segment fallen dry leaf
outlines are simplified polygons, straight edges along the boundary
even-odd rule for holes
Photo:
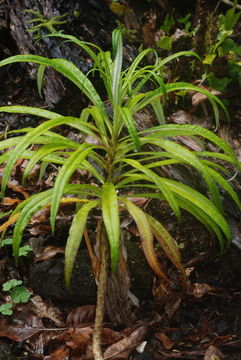
[[[52,353],[51,355],[47,356],[44,357],[43,360],[69,360],[69,348],[65,346],[61,345],[60,347],[53,352]]]
[[[86,305],[78,307],[69,313],[67,319],[66,323],[68,327],[76,328],[77,327],[83,327],[83,324],[89,324],[94,322],[95,316],[95,305]]]
[[[147,323],[139,327],[132,332],[129,336],[127,336],[121,340],[113,344],[107,348],[103,355],[106,360],[110,358],[112,358],[116,360],[119,359],[127,359],[129,355],[133,348],[134,348],[142,342],[149,332]],[[124,355],[124,352],[128,352],[126,353]]]
[[[44,301],[43,300],[40,296],[35,296],[31,298],[30,297],[31,308],[34,313],[40,318],[47,318],[54,322],[57,326],[63,327],[65,324],[62,313],[59,309]]]
[[[34,236],[36,236],[44,234],[49,234],[51,231],[51,227],[48,225],[35,225],[29,229],[29,233]]]
[[[224,355],[222,354],[220,350],[219,350],[215,347],[211,345],[212,346],[209,346],[205,354],[204,360],[222,360],[224,359]]]
[[[165,306],[165,311],[167,314],[169,318],[170,319],[171,319],[180,306],[182,301],[181,298],[178,298],[178,299],[168,302]]]
[[[0,336],[5,337],[11,340],[16,341],[23,341],[35,335],[43,330],[43,325],[41,319],[38,319],[35,315],[27,313],[24,314],[25,322],[23,318],[20,322],[18,318],[17,324],[14,323],[15,318],[13,317],[17,315],[15,313],[11,319],[6,319],[6,317],[1,316],[0,319]]]
[[[9,206],[16,205],[22,201],[18,199],[13,199],[8,197],[4,197],[3,201],[3,205],[5,206]]]
[[[201,104],[207,100],[207,96],[204,94],[197,92],[192,96],[192,106],[196,107],[197,106]],[[219,91],[214,89],[208,89],[202,86],[203,89],[207,90],[213,94],[213,95],[218,96],[222,95],[223,94]]]
[[[188,293],[192,295],[197,298],[201,298],[205,295],[211,292],[211,291],[215,289],[211,287],[207,284],[203,283],[195,283],[190,285],[188,289]]]
[[[156,332],[155,334],[156,338],[158,338],[161,342],[163,346],[166,350],[169,350],[173,348],[174,344],[166,334],[162,332]]]
[[[40,254],[35,255],[35,262],[37,262],[47,260],[54,257],[57,254],[61,253],[65,253],[65,250],[62,248],[53,246],[49,246],[42,250],[44,251]]]
[[[60,335],[59,340],[63,340],[66,341],[66,345],[71,349],[71,355],[76,356],[81,355],[85,353],[88,345],[92,343],[92,340],[93,330],[91,327],[87,326],[87,327],[78,328],[65,331],[65,332]]]
[[[21,186],[20,185],[17,180],[10,180],[12,181],[8,181],[7,186],[10,189],[16,192],[17,192],[21,193],[24,197],[25,199],[29,197],[29,194],[25,191],[23,187]]]

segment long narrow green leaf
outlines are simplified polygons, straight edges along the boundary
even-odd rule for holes
[[[60,114],[50,111],[44,109],[31,107],[23,106],[3,106],[1,107],[0,108],[0,112],[13,113],[24,114],[28,114],[37,116],[49,119],[53,119],[61,116]]]
[[[201,136],[207,139],[216,145],[230,156],[231,158],[229,162],[233,162],[237,165],[239,169],[241,169],[241,165],[238,161],[234,151],[230,145],[212,132],[202,127],[194,125],[165,124],[165,125],[149,128],[148,130],[140,132],[140,134],[151,132],[151,134],[140,139],[143,144],[150,142],[156,138],[163,137],[182,136],[189,136],[194,135]],[[200,152],[204,157],[206,153],[208,157],[213,155],[211,152]],[[222,154],[217,154],[217,158],[221,158]],[[212,153],[215,154],[217,153]]]
[[[128,108],[119,106],[118,109],[126,126],[131,137],[133,141],[135,151],[139,151],[140,147],[140,141],[136,128],[131,112]]]
[[[87,144],[81,144],[77,150],[70,155],[59,171],[55,182],[52,203],[50,220],[53,233],[55,226],[55,221],[57,214],[61,198],[64,191],[65,186],[70,177],[73,173],[80,165],[83,160],[87,157],[92,148],[91,146],[86,148]]]
[[[221,231],[218,224],[211,218],[210,218],[208,214],[199,207],[198,207],[193,203],[183,197],[177,197],[177,200],[181,208],[182,208],[191,214],[207,228],[211,233],[215,233],[218,239],[220,246],[221,249],[224,249],[225,245],[222,232]]]
[[[211,168],[207,168],[207,169],[209,173],[213,178],[230,196],[234,201],[240,210],[241,210],[241,203],[237,194],[233,189],[229,182],[223,178],[220,174],[213,169]]]
[[[104,107],[101,99],[95,89],[93,85],[87,77],[72,63],[67,60],[60,58],[50,59],[43,57],[35,55],[16,55],[0,61],[0,67],[10,64],[18,62],[32,62],[40,64],[46,66],[50,66],[57,71],[63,75],[75,84],[89,99],[92,103],[99,106],[104,110]]]
[[[207,214],[214,221],[215,221],[222,230],[226,237],[229,243],[231,240],[231,233],[230,228],[228,224],[225,219],[215,206],[204,196],[200,193],[185,185],[169,179],[163,179],[164,183],[170,188],[170,190],[182,197],[189,200],[190,202],[194,204]]]
[[[26,149],[30,144],[34,143],[34,140],[51,128],[60,125],[69,123],[73,121],[73,117],[59,117],[45,122],[41,124],[30,132],[23,136],[21,141],[15,146],[14,150],[12,150],[12,155],[9,159],[5,168],[2,180],[2,194],[4,194],[6,187],[7,182],[11,174],[14,165],[16,161]]]
[[[40,65],[37,72],[37,83],[38,91],[41,98],[42,93],[41,95],[42,90],[43,80],[44,74],[46,67],[45,65]]]
[[[90,202],[83,205],[80,209],[75,215],[72,222],[69,232],[69,236],[67,240],[65,251],[65,279],[66,285],[68,290],[70,290],[70,281],[73,268],[75,260],[82,238],[84,230],[86,226],[86,223],[89,212],[92,208],[96,207],[100,201],[98,200],[90,201]]]
[[[174,196],[172,192],[170,191],[168,186],[166,186],[161,177],[160,177],[152,171],[138,162],[138,161],[131,159],[123,159],[123,161],[142,172],[148,177],[148,181],[151,181],[156,184],[158,188],[163,194],[172,209],[179,220],[181,215],[180,210]]]
[[[166,57],[162,60],[155,66],[154,70],[157,71],[161,68],[167,63],[181,56],[191,56],[195,57],[200,60],[201,63],[202,61],[198,54],[192,51],[181,51],[176,53],[175,53],[167,57]]]
[[[102,207],[103,219],[108,237],[110,247],[111,263],[112,272],[116,272],[118,264],[119,255],[120,241],[120,223],[119,214],[118,201],[115,187],[112,182],[107,182],[103,184],[102,203]]]
[[[213,200],[218,209],[222,212],[223,211],[221,199],[219,192],[212,178],[211,178],[207,168],[193,153],[184,147],[168,140],[160,140],[159,142],[160,146],[169,152],[173,155],[175,159],[179,160],[193,167],[200,173],[201,173],[206,183],[211,194]]]
[[[25,228],[28,224],[31,218],[37,211],[41,209],[48,204],[51,200],[52,191],[46,191],[39,194],[38,194],[29,200],[27,201],[22,205],[22,209],[19,217],[15,225],[13,235],[13,252],[16,262],[18,259],[19,251],[19,247],[22,239],[22,235]]]
[[[119,98],[120,85],[120,81],[122,65],[123,51],[122,38],[121,31],[116,29],[112,32],[113,49],[114,55],[114,60],[112,76],[112,84],[113,104],[114,106],[119,104],[120,96]]]
[[[166,275],[162,269],[158,261],[157,255],[156,255],[153,243],[153,236],[150,224],[148,220],[147,214],[144,212],[130,201],[122,197],[120,199],[124,204],[127,210],[131,216],[134,220],[138,228],[141,237],[143,241],[142,244],[145,255],[150,266],[157,275],[165,280],[169,281]]]

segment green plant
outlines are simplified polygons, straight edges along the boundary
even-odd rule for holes
[[[210,231],[216,233],[222,251],[230,241],[231,237],[230,229],[225,217],[219,188],[224,189],[231,197],[241,210],[241,205],[237,195],[224,175],[230,172],[212,159],[217,159],[240,170],[240,165],[232,149],[228,144],[211,132],[198,126],[165,124],[163,105],[168,98],[168,93],[183,90],[199,91],[207,96],[214,110],[217,126],[219,114],[218,105],[225,111],[225,107],[219,99],[204,89],[183,82],[164,84],[161,74],[163,66],[168,62],[180,56],[198,56],[191,52],[182,52],[174,54],[162,60],[157,59],[155,65],[140,66],[145,56],[152,52],[152,48],[143,50],[126,70],[122,70],[122,56],[123,50],[121,32],[116,30],[113,33],[113,56],[109,51],[105,52],[95,45],[80,41],[72,36],[57,33],[53,35],[75,43],[84,49],[94,59],[95,67],[91,72],[99,74],[102,79],[107,94],[108,104],[104,102],[94,87],[88,76],[84,75],[76,66],[64,59],[52,59],[31,55],[19,55],[0,61],[0,66],[27,61],[39,64],[38,79],[38,86],[41,90],[45,67],[50,66],[62,74],[76,85],[88,98],[91,105],[81,111],[80,117],[65,116],[43,109],[21,106],[12,106],[0,107],[1,112],[29,114],[41,117],[46,120],[34,129],[22,129],[23,134],[0,142],[0,149],[8,149],[0,157],[0,163],[6,163],[2,181],[2,196],[4,193],[15,162],[20,158],[30,159],[23,175],[23,182],[37,162],[53,163],[61,165],[53,188],[34,195],[20,203],[12,213],[9,220],[0,227],[1,231],[16,222],[13,235],[13,247],[14,255],[17,261],[23,232],[33,215],[40,209],[51,205],[50,222],[54,233],[56,217],[61,203],[66,202],[79,204],[70,229],[65,252],[65,278],[68,288],[76,255],[80,245],[90,212],[95,208],[102,217],[96,234],[102,249],[108,241],[111,269],[115,274],[118,270],[118,263],[120,251],[120,219],[123,209],[127,211],[135,221],[142,239],[143,250],[150,265],[157,275],[170,282],[157,258],[153,239],[156,239],[170,260],[179,271],[184,285],[186,278],[177,244],[160,222],[132,202],[128,195],[132,191],[131,197],[153,199],[168,203],[177,218],[181,221],[181,209],[187,210],[205,225]],[[165,177],[163,168],[176,165],[193,168],[202,178],[211,199],[186,185]],[[175,136],[190,136],[204,139],[211,142],[220,149],[218,153],[207,151],[203,142],[203,151],[190,151],[175,141]],[[135,122],[135,115],[147,106],[152,106],[160,125],[138,132]],[[95,178],[96,185],[71,183],[71,176],[78,169],[85,169]],[[83,142],[79,143],[69,139],[52,130],[63,125],[71,126],[82,134]],[[100,275],[98,293],[103,292],[98,296],[97,305],[103,300],[105,276]],[[30,147],[33,143],[38,145],[37,151]],[[84,139],[91,138],[95,140],[90,143]],[[101,250],[103,261],[106,251]],[[104,272],[104,266],[101,266],[100,274]]]
[[[175,21],[172,15],[168,14],[167,13],[164,19],[163,26],[162,24],[160,28],[167,34],[169,34],[174,25],[175,25]]]
[[[35,33],[35,37],[33,37],[37,40],[41,39],[42,35],[41,30],[46,29],[51,33],[53,33],[57,32],[56,28],[54,27],[67,23],[68,20],[61,20],[64,18],[69,14],[67,13],[66,13],[62,15],[55,16],[50,19],[47,19],[40,13],[31,9],[27,9],[24,11],[35,16],[35,18],[27,21],[27,23],[28,23],[32,24],[37,23],[37,25],[31,26],[33,27],[27,31]]]
[[[191,25],[190,16],[191,18],[191,13],[186,14],[188,15],[184,15],[186,16],[178,19],[177,20],[178,22],[182,24],[183,24],[184,28],[184,30],[186,33],[190,33],[189,32]]]
[[[3,284],[2,287],[3,291],[8,292],[9,292],[10,297],[12,302],[3,304],[0,307],[0,312],[4,315],[12,315],[13,311],[12,309],[14,304],[23,303],[27,303],[31,295],[27,288],[24,286],[22,286],[22,282],[21,280],[11,279]]]
[[[29,245],[25,245],[20,247],[19,248],[19,257],[23,256],[27,256],[30,251],[31,253],[32,249]],[[2,247],[6,246],[14,244],[13,243],[13,239],[11,238],[6,238],[1,241],[0,246]]]
[[[241,87],[241,68],[239,59],[241,55],[241,46],[236,44],[232,37],[235,26],[239,19],[241,15],[241,11],[236,12],[237,1],[235,1],[234,6],[225,13],[218,16],[217,29],[216,39],[215,43],[211,42],[207,45],[206,54],[203,63],[209,66],[213,64],[214,60],[218,57],[226,57],[228,62],[228,77],[221,78],[216,76],[212,71],[210,72],[207,68],[207,78],[211,86],[217,90],[224,91],[232,80],[237,80]]]

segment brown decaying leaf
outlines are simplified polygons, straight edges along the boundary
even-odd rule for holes
[[[197,106],[201,104],[207,100],[207,96],[204,94],[197,92],[192,96],[192,106],[196,107]],[[204,87],[202,87],[203,89],[208,90],[214,95],[216,96],[220,96],[222,93],[219,91],[212,89],[211,90]]]
[[[5,206],[9,206],[16,205],[22,201],[18,199],[13,199],[8,197],[4,197],[3,201],[3,205]]]
[[[17,180],[10,180],[12,181],[8,181],[7,186],[7,187],[15,192],[17,192],[21,193],[24,197],[25,199],[29,197],[29,194],[24,190],[22,186],[20,186]]]
[[[49,217],[50,210],[49,207],[44,207],[44,208],[36,212],[31,219],[30,224],[37,224],[41,223]]]
[[[41,319],[39,319],[34,315],[28,312],[24,314],[24,319],[18,319],[17,324],[14,323],[18,314],[15,313],[11,319],[6,319],[6,317],[1,316],[0,319],[0,336],[5,337],[11,340],[16,341],[23,341],[42,331],[43,329],[43,325]]]
[[[222,352],[212,345],[210,346],[209,346],[205,354],[204,360],[223,360],[224,358],[224,354],[223,356]]]
[[[68,327],[73,328],[79,327],[83,327],[83,324],[90,324],[94,322],[95,316],[95,305],[86,305],[78,307],[69,313],[67,319],[66,323]]]
[[[69,360],[69,348],[65,346],[61,346],[57,348],[51,355],[47,356],[44,357],[43,360]]]
[[[35,255],[35,262],[37,262],[47,260],[54,257],[55,255],[60,253],[64,253],[66,251],[62,248],[53,246],[49,246],[45,248],[41,254],[39,254]]]
[[[200,299],[201,298],[205,295],[215,291],[216,289],[212,287],[207,284],[203,284],[195,283],[193,284],[189,284],[188,289],[188,293],[196,298]]]
[[[144,324],[139,327],[133,331],[132,331],[130,335],[113,344],[107,348],[103,355],[104,355],[104,359],[114,358],[115,360],[120,359],[125,359],[129,357],[123,357],[123,352],[129,351],[128,352],[129,354],[130,350],[134,348],[141,343],[148,334],[148,324]]]
[[[175,313],[179,308],[181,304],[182,301],[181,298],[177,298],[177,299],[174,298],[173,300],[167,303],[165,307],[165,311],[167,314],[170,320],[172,318]]]
[[[174,344],[166,334],[162,332],[156,332],[155,335],[161,342],[163,346],[166,350],[169,350],[173,348]]]
[[[37,318],[47,318],[54,322],[57,326],[63,327],[65,324],[62,313],[61,313],[59,309],[44,301],[43,300],[40,296],[35,296],[30,299],[31,308],[34,313],[39,317]]]

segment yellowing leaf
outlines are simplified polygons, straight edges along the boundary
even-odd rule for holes
[[[143,240],[142,244],[145,255],[150,266],[156,274],[158,276],[167,281],[169,281],[166,275],[159,264],[157,256],[154,248],[153,241],[153,236],[150,224],[148,220],[147,214],[138,207],[128,200],[123,198],[121,198],[127,210],[130,214],[134,220],[138,228],[140,235]]]

